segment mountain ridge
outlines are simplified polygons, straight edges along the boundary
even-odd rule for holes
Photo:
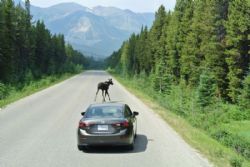
[[[132,33],[139,33],[142,26],[146,26],[150,27],[152,25],[154,18],[154,13],[137,13],[132,11],[128,9],[122,9],[115,7],[110,7],[98,6],[91,8],[86,7],[74,2],[64,2],[48,7],[43,8],[31,5],[31,13],[33,17],[34,22],[38,20],[43,20],[47,28],[54,34],[64,33],[65,39],[68,43],[72,44],[74,48],[80,51],[89,56],[92,56],[98,58],[102,58],[106,57],[110,55],[116,50],[120,47],[123,41],[127,40]],[[16,3],[20,2],[20,0],[15,0]],[[23,7],[24,5],[23,1],[22,3]]]

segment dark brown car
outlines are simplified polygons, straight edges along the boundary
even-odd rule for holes
[[[133,149],[136,135],[137,123],[136,116],[140,113],[136,112],[132,112],[127,104],[119,103],[102,103],[100,104],[94,104],[90,105],[86,111],[82,113],[83,117],[79,123],[77,136],[78,138],[78,149],[81,150],[86,146],[107,145],[113,145],[126,146],[130,149]]]

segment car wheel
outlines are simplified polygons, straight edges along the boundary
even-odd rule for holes
[[[133,150],[134,149],[135,137],[134,135],[133,142],[129,145],[127,147],[128,150]]]
[[[127,146],[128,151],[129,150],[133,150],[134,148],[134,143],[133,143]]]

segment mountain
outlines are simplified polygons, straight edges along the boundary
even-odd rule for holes
[[[111,53],[119,48],[124,40],[128,39],[131,33],[138,33],[143,25],[149,27],[152,25],[154,18],[154,13],[135,13],[129,10],[122,10],[118,8],[112,7],[106,7],[98,6],[91,9],[80,5],[76,3],[62,3],[47,8],[43,8],[31,6],[31,12],[34,21],[43,20],[50,31],[57,34],[60,33],[64,34],[66,41],[72,44],[74,48],[79,50],[85,54],[91,56],[102,58],[110,55]]]
[[[99,6],[93,8],[93,11],[96,15],[104,17],[110,24],[117,28],[125,31],[134,32],[139,32],[140,29],[142,25],[146,25],[150,26],[152,23],[154,19],[154,14],[150,13],[135,13],[129,10],[122,10],[118,8],[112,7],[105,7]]]

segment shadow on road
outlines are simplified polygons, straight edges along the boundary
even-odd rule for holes
[[[94,146],[88,147],[82,151],[85,153],[89,153],[102,154],[111,154],[116,153],[114,154],[130,153],[134,153],[145,152],[147,148],[148,140],[148,138],[144,135],[138,134],[136,139],[135,142],[134,148],[133,150],[129,150],[125,147],[121,146]]]

